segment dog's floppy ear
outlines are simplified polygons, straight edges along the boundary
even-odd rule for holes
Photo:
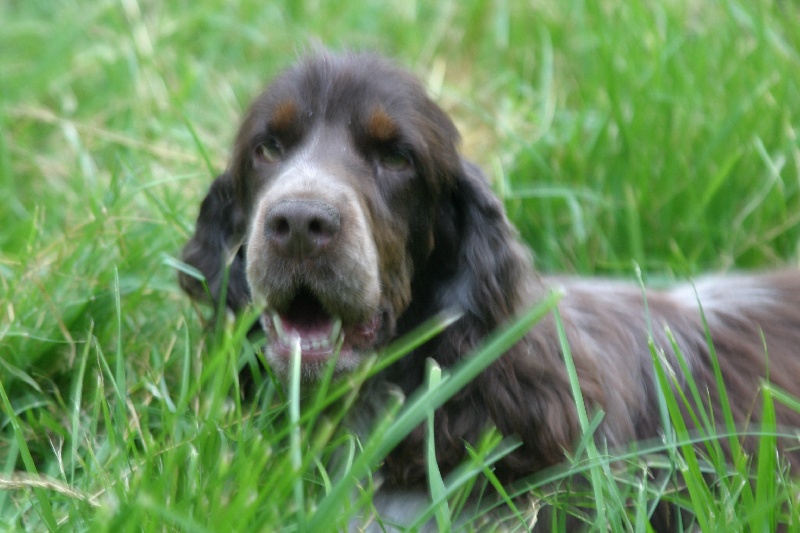
[[[502,203],[492,190],[486,178],[478,166],[462,160],[461,169],[456,178],[452,199],[453,207],[455,245],[456,269],[451,289],[440,294],[444,306],[460,310],[478,322],[484,334],[509,320],[520,311],[520,302],[527,296],[524,292],[530,273],[531,258],[527,250],[519,243],[516,231],[508,221]]]
[[[235,312],[243,308],[250,300],[249,288],[246,281],[244,248],[241,244],[246,229],[244,216],[236,201],[234,191],[234,180],[231,174],[226,172],[215,179],[201,205],[194,234],[183,250],[181,258],[184,262],[200,271],[206,279],[202,280],[185,272],[179,272],[179,281],[182,288],[194,299],[204,301],[211,301],[217,310],[224,293],[225,304],[229,309]]]
[[[458,169],[453,171],[453,183],[439,207],[434,232],[434,250],[421,277],[419,298],[434,311],[458,311],[462,317],[413,353],[397,362],[391,379],[409,393],[421,384],[424,358],[431,357],[444,367],[454,365],[494,331],[512,321],[524,308],[525,303],[535,301],[530,255],[506,217],[502,203],[492,190],[481,170],[472,163],[461,161]],[[464,442],[477,443],[486,428],[486,420],[500,420],[501,409],[510,409],[506,397],[518,400],[518,396],[491,397],[510,388],[506,385],[492,389],[495,379],[507,379],[515,371],[508,366],[517,358],[504,357],[435,413],[437,462],[443,471],[450,471],[464,459]],[[416,428],[386,459],[387,470],[393,480],[425,479],[427,468],[424,458],[419,452],[427,438],[425,425]],[[513,426],[507,434],[518,433]],[[521,411],[516,404],[513,411]]]

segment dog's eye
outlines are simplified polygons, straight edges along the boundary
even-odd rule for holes
[[[385,168],[392,171],[401,171],[406,169],[412,165],[410,159],[403,151],[396,149],[386,149],[379,152],[378,158],[381,165]]]
[[[271,138],[263,142],[259,143],[255,150],[256,157],[261,161],[267,163],[274,163],[280,160],[283,155],[283,150],[281,145],[278,140],[274,138]]]

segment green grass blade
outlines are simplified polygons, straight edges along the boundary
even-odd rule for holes
[[[301,369],[302,355],[299,337],[293,337],[291,345],[289,396],[289,413],[291,428],[290,436],[291,462],[294,473],[294,502],[297,509],[298,524],[299,530],[304,530],[305,505],[303,475],[303,457],[302,453],[303,447],[300,420],[300,399]]]
[[[72,411],[71,416],[72,427],[71,431],[70,448],[70,456],[72,459],[70,463],[69,483],[75,483],[75,469],[78,463],[77,458],[79,457],[78,448],[82,433],[80,426],[83,390],[89,352],[94,340],[92,324],[86,338],[80,358],[78,369],[73,376],[73,383],[70,406]]]
[[[24,464],[28,473],[34,476],[38,476],[38,471],[24,436],[23,429],[24,425],[15,413],[7,395],[1,379],[0,382],[0,397],[5,412],[10,421],[13,428],[17,445]],[[42,518],[49,531],[57,531],[56,522],[50,502],[46,491],[35,486],[33,490],[38,503]]]
[[[599,456],[594,439],[589,437],[590,424],[575,365],[561,317],[556,308],[554,314],[560,345],[566,368],[582,434],[586,438],[587,458],[595,464],[599,465]],[[603,487],[608,485],[604,480],[604,473],[599,466],[590,468],[590,479],[597,511],[597,523],[603,525],[608,523],[606,512],[606,500]]]
[[[775,429],[777,424],[774,403],[769,389],[763,389],[760,436],[758,442],[757,462],[755,486],[755,504],[751,507],[750,522],[752,530],[777,531],[778,510],[780,506],[777,495],[780,484],[777,479],[777,474],[779,470],[776,458],[778,447]]]
[[[125,361],[123,346],[123,329],[122,324],[123,318],[121,302],[121,296],[119,274],[118,269],[114,268],[114,306],[116,323],[117,337],[115,359],[115,368],[113,381],[117,395],[115,406],[115,424],[118,428],[118,434],[124,434],[122,427],[128,419],[127,414],[127,385]]]
[[[709,531],[711,526],[714,522],[710,513],[713,508],[713,497],[703,479],[701,467],[691,440],[688,428],[684,420],[673,385],[677,385],[668,375],[666,370],[662,364],[662,358],[658,355],[655,347],[651,345],[652,358],[659,386],[663,394],[683,457],[687,467],[680,470],[692,501],[698,524],[702,531]]]
[[[433,500],[441,502],[436,508],[435,513],[437,526],[440,531],[449,531],[452,526],[450,519],[450,510],[445,496],[446,492],[444,483],[438,467],[436,452],[434,412],[430,411],[427,417],[426,457],[430,495]],[[442,384],[442,369],[434,360],[427,360],[427,377],[426,381],[429,392]]]

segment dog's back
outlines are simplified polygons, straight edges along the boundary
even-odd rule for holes
[[[723,379],[727,404],[739,430],[758,430],[761,422],[763,389],[765,382],[797,396],[800,392],[800,271],[787,270],[761,275],[735,275],[707,277],[669,289],[643,291],[637,284],[581,279],[554,278],[545,281],[565,291],[559,307],[572,354],[588,383],[584,389],[599,391],[597,402],[606,414],[604,432],[610,443],[617,444],[657,436],[662,426],[658,411],[653,355],[685,390],[693,383],[706,403],[703,408],[713,407],[713,420],[723,424],[722,398],[714,368],[716,360]],[[800,428],[800,414],[778,403],[776,409],[779,427]],[[786,453],[789,461],[800,462],[800,454]]]

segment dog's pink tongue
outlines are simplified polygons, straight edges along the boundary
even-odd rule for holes
[[[284,335],[290,336],[295,335],[300,337],[301,339],[314,338],[322,336],[329,337],[334,321],[329,318],[325,319],[320,318],[316,318],[312,321],[304,320],[301,321],[293,320],[285,316],[281,316],[280,319]]]

